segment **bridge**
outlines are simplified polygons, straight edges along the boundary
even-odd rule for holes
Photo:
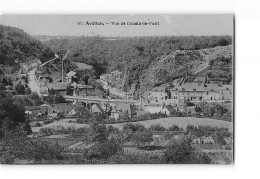
[[[76,101],[86,103],[96,103],[100,104],[109,103],[116,103],[133,104],[138,105],[139,103],[139,101],[137,100],[130,100],[114,99],[110,99],[94,98],[88,97],[76,96],[72,96],[64,95],[66,96],[62,96],[64,97],[66,101]]]

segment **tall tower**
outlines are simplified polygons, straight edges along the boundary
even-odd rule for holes
[[[63,58],[61,62],[62,64],[62,82],[64,82],[64,65]]]
[[[62,82],[64,82],[64,60],[66,59],[69,52],[69,50],[67,50],[65,55],[64,56],[61,61],[62,63]]]

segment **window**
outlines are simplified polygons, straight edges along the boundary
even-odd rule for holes
[[[185,88],[182,88],[182,91],[185,91]]]
[[[195,87],[193,90],[194,91],[196,91]]]
[[[209,93],[210,92],[207,92],[207,96]]]

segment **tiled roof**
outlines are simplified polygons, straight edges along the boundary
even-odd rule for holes
[[[128,112],[128,114],[131,114],[135,112],[135,109],[132,105],[128,104],[118,104],[116,107],[116,109],[123,113]]]
[[[72,71],[70,71],[70,72],[66,74],[66,76],[71,77],[76,75],[76,72]]]
[[[218,91],[219,89],[218,85],[216,84],[207,84],[203,85],[205,84],[191,83],[187,83],[183,84],[181,86],[177,86],[169,90],[180,91],[198,91],[202,92],[207,91]]]
[[[62,103],[60,104],[54,104],[54,106],[52,108],[53,111],[58,112],[62,112],[60,111],[65,112],[69,112],[75,108],[75,106],[66,104],[65,102],[64,104]]]
[[[233,86],[231,85],[224,85],[220,87],[220,90],[233,90]]]
[[[164,92],[166,89],[166,87],[158,86],[160,87],[155,87],[150,91],[154,92],[158,91],[159,92]]]
[[[69,84],[69,82],[60,82],[56,83],[50,83],[46,86],[50,89],[59,90],[66,90]]]

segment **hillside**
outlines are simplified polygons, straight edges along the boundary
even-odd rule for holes
[[[231,46],[227,47],[227,46],[232,44],[232,37],[228,36],[182,36],[176,37],[173,36],[169,37],[127,37],[116,38],[113,40],[108,40],[104,37],[65,37],[53,38],[43,42],[59,54],[63,54],[68,49],[70,50],[69,59],[76,62],[82,62],[93,66],[98,76],[103,73],[109,73],[115,70],[123,72],[120,80],[115,82],[113,85],[127,91],[131,89],[137,89],[138,93],[143,89],[170,82],[179,77],[187,75],[194,75],[210,76],[210,78],[216,78],[217,81],[221,81],[227,78],[226,68],[224,72],[222,67],[226,65],[225,61],[226,57],[221,53],[227,53],[231,54]],[[209,73],[208,64],[212,65],[211,73]],[[217,62],[209,62],[212,57]],[[205,69],[203,75],[201,69]],[[230,56],[227,63],[230,63]]]
[[[101,73],[110,72],[114,70],[118,70],[122,71],[126,68],[126,64],[129,65],[136,61],[140,62],[142,67],[146,68],[145,64],[147,64],[159,57],[163,55],[168,55],[174,51],[179,49],[194,50],[209,48],[212,48],[218,46],[224,46],[232,44],[232,37],[228,36],[183,36],[177,37],[173,36],[167,37],[126,37],[116,38],[113,40],[109,40],[104,37],[81,37],[59,37],[44,41],[44,43],[54,50],[59,54],[65,53],[68,48],[70,52],[69,57],[72,61],[82,62],[91,65],[95,67],[99,67],[98,71]]]
[[[22,30],[18,28],[1,25],[0,26],[0,64],[6,65],[10,65],[12,66],[16,64],[15,61],[18,60],[18,62],[25,62],[27,58],[33,57],[37,57],[38,58],[43,62],[48,60],[54,57],[54,52],[49,48],[41,43],[40,41],[36,40],[28,34],[26,33]]]
[[[166,56],[159,57],[150,64],[148,68],[144,73],[144,77],[140,82],[140,89],[146,89],[158,85],[169,83],[178,78],[187,76],[191,78],[190,81],[199,76],[202,77],[208,77],[209,81],[214,80],[221,82],[229,77],[232,73],[232,46],[226,46],[222,47],[218,47],[199,50],[177,50]]]

